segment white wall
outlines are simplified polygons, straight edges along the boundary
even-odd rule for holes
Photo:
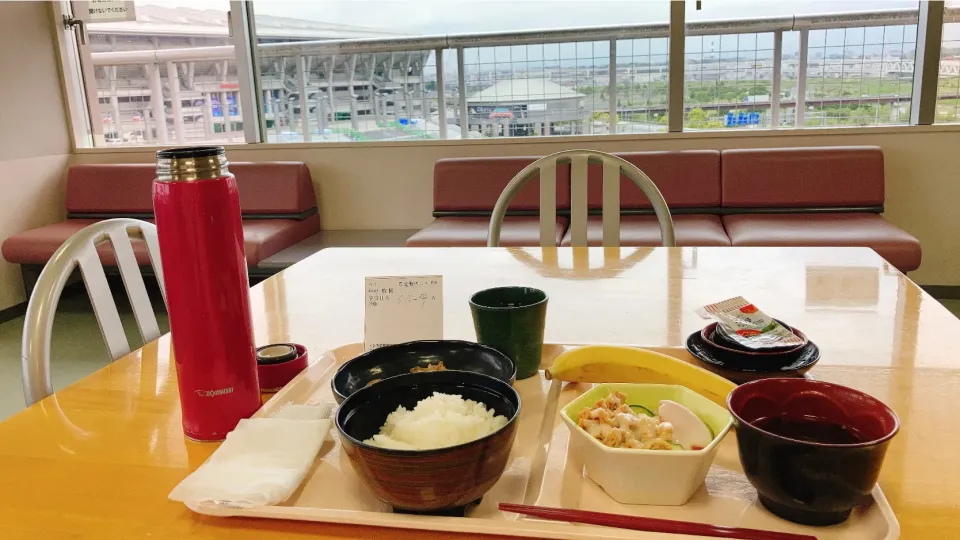
[[[64,214],[63,175],[70,153],[69,133],[58,76],[58,60],[51,23],[51,5],[46,2],[5,2],[0,2],[0,72],[5,75],[0,84],[0,243],[9,235],[61,220]],[[0,310],[25,301],[19,267],[0,259]]]
[[[275,146],[234,147],[228,150],[228,159],[235,161],[289,160],[305,161],[310,167],[320,201],[320,210],[324,229],[420,228],[431,221],[434,161],[447,157],[522,155],[541,155],[570,148],[585,147],[614,152],[690,149],[852,145],[877,145],[883,148],[885,156],[887,219],[918,237],[924,248],[924,264],[911,277],[923,284],[960,285],[960,234],[960,213],[957,209],[960,193],[960,126],[952,127],[848,130],[820,130],[813,132],[692,134],[622,137],[573,141],[514,139],[490,142],[417,144],[368,144],[298,147],[289,145]],[[84,153],[72,156],[75,163],[146,162],[153,160],[152,151],[117,151],[104,153]]]

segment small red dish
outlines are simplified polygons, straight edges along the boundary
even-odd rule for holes
[[[261,392],[276,392],[284,386],[308,366],[308,356],[306,348],[301,344],[274,344],[258,347],[257,352],[258,376]],[[289,349],[291,347],[295,351],[288,354],[282,349]]]
[[[732,348],[720,343],[716,336],[718,323],[715,322],[708,325],[701,330],[701,336],[705,342],[714,347],[730,354],[767,357],[772,357],[786,355],[798,352],[808,345],[809,340],[805,334],[798,329],[789,326],[781,322],[779,323],[789,329],[804,342],[802,344],[791,348],[782,348],[766,350],[751,350],[744,348]]]

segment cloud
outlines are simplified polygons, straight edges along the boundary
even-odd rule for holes
[[[325,22],[375,27],[409,33],[433,34],[531,30],[536,29],[666,22],[669,18],[669,2],[664,0],[350,0],[260,0],[254,3],[256,13],[311,19]],[[863,0],[784,2],[773,0],[702,0],[702,10],[696,12],[693,1],[688,3],[687,20],[732,19],[891,9],[916,9],[917,1],[873,1]]]

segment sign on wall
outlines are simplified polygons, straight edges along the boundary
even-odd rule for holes
[[[74,2],[74,15],[90,23],[132,21],[136,21],[136,16],[134,2],[130,0],[90,0],[83,2]]]

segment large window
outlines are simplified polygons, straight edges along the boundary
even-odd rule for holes
[[[697,9],[695,3],[687,3],[687,17],[689,32],[701,35],[687,36],[685,129],[759,129],[779,127],[867,126],[908,123],[917,32],[917,1],[856,2],[782,2],[748,3],[725,0],[710,0]],[[711,21],[725,33],[717,35],[708,34]]]
[[[79,61],[86,76],[87,119],[94,146],[182,144],[209,142],[346,142],[653,133],[667,130],[672,86],[669,77],[671,62],[683,62],[683,127],[684,131],[909,125],[918,39],[918,3],[912,0],[873,2],[747,2],[728,0],[687,1],[683,58],[669,59],[670,2],[518,0],[509,4],[495,0],[404,1],[352,0],[302,1],[136,0],[134,21],[87,21],[87,43],[78,43]],[[943,31],[936,121],[956,123],[960,110],[960,7],[948,3]]]
[[[684,128],[690,130],[733,128],[769,128],[771,124],[771,101],[773,66],[774,41],[772,32],[692,36],[686,37],[685,94]]]
[[[943,28],[942,44],[939,71],[938,97],[936,115],[936,122],[955,123],[960,122],[960,16],[955,15],[950,8],[960,8],[960,1],[946,2],[947,10]]]
[[[138,0],[134,2],[136,20],[88,23],[86,41],[80,47],[88,73],[92,71],[95,84],[88,87],[88,94],[91,128],[96,142],[103,145],[160,144],[194,144],[207,141],[226,142],[243,142],[242,128],[244,120],[240,105],[236,62],[228,25],[229,2],[225,0],[209,0],[198,2],[159,0]]]
[[[509,17],[504,17],[503,3],[480,0],[434,4],[429,2],[375,3],[377,9],[361,13],[354,9],[322,10],[314,3],[255,1],[259,67],[267,140],[273,142],[489,138],[646,132],[664,130],[667,62],[666,43],[668,3],[603,2],[604,10],[582,3],[562,2],[554,6],[535,1],[510,4]],[[623,24],[623,20],[660,23],[650,30],[642,28],[635,33],[663,34],[651,39],[615,39],[617,31],[600,32],[606,39],[589,39],[581,29],[599,25]],[[295,42],[299,39],[352,39],[372,40],[365,43],[346,43],[343,47]],[[282,19],[294,11],[307,20],[297,33],[281,29]],[[531,21],[545,28],[559,29],[544,37],[530,31]],[[420,17],[419,9],[431,9],[430,17]],[[417,35],[437,36],[431,39],[408,39]]]
[[[890,124],[906,124],[909,120],[914,60],[916,52],[916,24],[844,28],[811,31],[808,56],[807,103],[809,109],[804,121],[806,126],[860,126]]]

